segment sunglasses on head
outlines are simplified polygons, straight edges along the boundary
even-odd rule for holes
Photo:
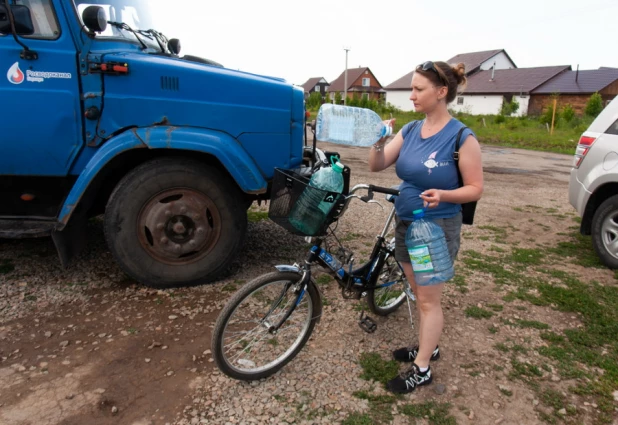
[[[432,61],[427,61],[422,64],[418,65],[416,69],[418,71],[420,70],[425,72],[430,71],[434,72],[445,86],[449,86],[446,80],[438,69]]]

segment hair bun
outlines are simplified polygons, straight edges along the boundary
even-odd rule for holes
[[[461,86],[465,87],[467,81],[465,68],[465,64],[461,62],[451,67],[454,75],[456,79],[458,85]]]

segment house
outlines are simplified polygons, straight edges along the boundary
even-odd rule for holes
[[[451,58],[446,62],[450,64],[464,63],[466,71],[466,75],[470,76],[477,72],[489,69],[493,67],[496,69],[507,69],[518,68],[511,59],[504,49],[484,51],[459,54]],[[385,87],[386,93],[386,101],[405,111],[409,111],[413,110],[412,102],[409,100],[411,80],[414,72],[414,69],[407,74]]]
[[[360,67],[347,70],[347,94],[348,98],[353,98],[354,96],[363,97],[376,100],[383,99],[385,95],[385,91],[377,79],[368,67]],[[339,92],[343,100],[344,94],[345,70],[339,77],[332,82],[329,88],[330,96],[330,100],[335,100],[335,93]]]
[[[515,100],[520,104],[516,115],[527,115],[531,93],[542,85],[560,74],[571,70],[571,66],[565,65],[563,66],[554,66],[526,68],[481,70],[468,77],[467,86],[449,107],[455,111],[478,115],[483,114],[499,114],[503,101]]]
[[[587,101],[593,93],[598,92],[606,105],[614,98],[618,95],[618,68],[602,67],[596,70],[580,70],[564,72],[558,75],[535,89],[531,93],[529,105],[529,114],[540,115],[545,108],[553,102],[552,95],[559,94],[558,101],[558,109],[562,105],[570,104],[573,108],[576,114],[583,115]]]
[[[311,93],[315,92],[319,92],[324,99],[328,91],[330,84],[322,77],[315,77],[307,80],[301,87],[303,87],[305,93],[305,97],[308,97]]]

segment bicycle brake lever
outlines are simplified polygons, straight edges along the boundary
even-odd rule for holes
[[[375,200],[371,200],[366,203],[375,203],[379,205],[382,209],[383,210],[384,210],[384,206],[379,202]]]

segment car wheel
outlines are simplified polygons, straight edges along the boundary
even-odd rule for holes
[[[217,279],[226,269],[237,253],[243,241],[247,226],[246,204],[241,192],[229,178],[217,169],[189,159],[165,158],[144,163],[126,175],[117,185],[108,202],[105,213],[105,236],[110,250],[121,267],[129,276],[146,285],[158,288],[185,286],[204,283]]]
[[[593,216],[592,225],[592,238],[594,248],[602,262],[611,269],[618,269],[618,195],[614,195],[603,202],[598,208]]]

